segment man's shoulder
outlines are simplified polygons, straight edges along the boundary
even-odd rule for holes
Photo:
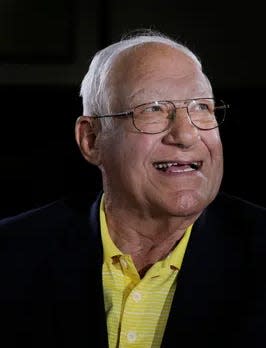
[[[222,224],[226,223],[232,226],[236,226],[241,227],[244,229],[252,229],[259,228],[265,231],[266,225],[266,208],[258,204],[238,196],[233,195],[229,193],[224,192],[220,192],[210,205],[208,206],[203,215],[207,215],[209,218],[214,219]]]
[[[74,283],[82,274],[83,269],[90,270],[94,269],[95,263],[88,264],[89,259],[88,254],[93,259],[100,248],[95,247],[99,244],[98,226],[95,222],[97,217],[98,201],[93,206],[89,195],[79,196],[68,195],[57,200],[34,209],[0,220],[0,278],[2,282],[0,290],[0,298],[15,301],[19,298],[26,299],[25,304],[31,297],[31,291],[36,292],[42,296],[49,296],[50,286],[61,286],[61,282],[72,278]],[[68,293],[67,287],[64,292]]]
[[[85,214],[88,216],[91,205],[97,197],[96,193],[92,194],[87,194],[79,192],[72,192],[55,200],[35,208],[21,212],[15,215],[6,217],[0,220],[0,231],[14,231],[17,229],[22,230],[27,229],[27,231],[34,230],[51,230],[69,224],[71,220],[78,219]]]
[[[266,211],[266,207],[256,203],[244,198],[222,191],[217,195],[216,199],[212,202],[211,206],[215,209],[219,209],[224,208],[222,209],[230,211],[234,210],[235,214],[236,212],[247,213],[248,215],[252,215],[252,214],[265,216]]]

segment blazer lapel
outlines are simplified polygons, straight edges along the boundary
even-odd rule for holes
[[[201,216],[193,227],[189,243],[186,251],[181,269],[177,279],[177,286],[164,337],[162,347],[175,347],[183,343],[189,346],[195,342],[210,347],[219,347],[226,343],[226,332],[239,332],[239,311],[243,278],[241,261],[244,250],[239,244],[239,238],[234,238],[234,233],[230,233],[236,228],[233,221],[220,215],[219,210],[215,207],[206,210]]]
[[[88,212],[80,214],[75,214],[69,222],[68,228],[65,232],[65,240],[64,247],[57,255],[55,259],[56,304],[56,326],[59,333],[61,347],[70,345],[87,348],[91,345],[92,339],[96,342],[97,347],[108,347],[107,331],[106,324],[102,285],[102,261],[103,257],[99,225],[99,197]],[[63,336],[65,340],[64,345],[62,341]]]

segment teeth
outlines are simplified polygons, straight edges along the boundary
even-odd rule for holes
[[[169,162],[167,163],[156,163],[155,166],[156,168],[161,169],[166,169],[172,167],[170,166],[174,166],[176,165],[177,167],[178,163],[176,162]]]
[[[181,165],[177,162],[166,162],[162,163],[155,163],[154,165],[156,169],[165,169],[169,168],[173,166],[176,166]],[[186,164],[190,166],[190,168],[183,169],[183,171],[189,171],[196,170],[200,167],[200,163],[198,162],[193,162],[189,164]]]
[[[165,169],[169,168],[174,165],[178,165],[178,163],[172,162],[170,163],[156,163],[155,166],[156,168],[161,169]]]

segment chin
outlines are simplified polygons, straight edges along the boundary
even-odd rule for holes
[[[183,216],[196,215],[200,214],[205,208],[212,200],[212,198],[208,198],[194,191],[190,192],[185,191],[187,192],[179,192],[175,198],[175,204],[174,202],[175,210],[176,214],[179,215]]]

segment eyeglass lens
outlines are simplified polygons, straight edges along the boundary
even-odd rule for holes
[[[170,127],[173,120],[177,116],[179,110],[186,109],[193,125],[200,129],[205,130],[212,129],[217,127],[224,121],[226,107],[223,101],[216,101],[214,106],[214,99],[199,99],[190,101],[186,105],[180,106],[176,106],[173,102],[167,101],[154,102],[138,106],[134,109],[133,120],[135,126],[140,132],[155,133],[162,132]]]

